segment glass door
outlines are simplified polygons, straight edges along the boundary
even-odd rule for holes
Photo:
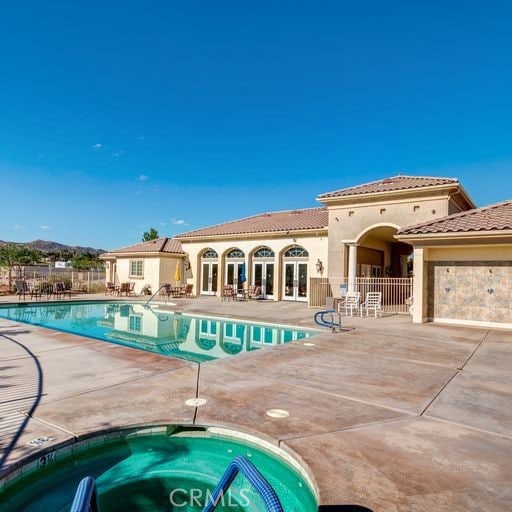
[[[241,279],[243,271],[243,262],[228,262],[226,266],[226,285],[231,285],[236,290],[243,288],[243,284]]]
[[[285,263],[284,268],[284,300],[295,300],[295,271],[296,263]]]
[[[217,287],[218,283],[217,281],[218,271],[218,264],[213,262],[203,262],[202,265],[201,293],[205,295],[215,295],[217,291]]]
[[[264,262],[254,262],[253,281],[253,285],[261,288],[261,293],[263,298],[272,299],[274,290],[274,263]]]
[[[284,267],[284,300],[307,301],[308,289],[308,264],[295,261],[296,262],[285,262]]]

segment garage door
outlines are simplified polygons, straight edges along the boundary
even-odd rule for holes
[[[511,262],[484,261],[480,262],[429,262],[429,317],[435,320],[458,320],[476,322],[512,324],[512,312],[510,301],[512,294],[512,269]]]

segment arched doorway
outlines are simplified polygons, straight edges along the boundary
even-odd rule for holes
[[[356,260],[355,277],[378,278],[405,278],[409,277],[410,271],[411,257],[413,250],[412,246],[398,241],[394,238],[400,226],[388,224],[378,224],[365,229],[358,237],[356,243]],[[349,267],[355,263],[349,260]]]
[[[245,254],[243,251],[238,248],[234,248],[229,250],[226,255],[225,280],[224,284],[231,286],[236,290],[240,287],[243,287]]]
[[[201,255],[201,295],[216,295],[218,286],[218,255],[216,251],[208,247]]]
[[[283,300],[300,301],[307,301],[308,297],[308,274],[309,254],[306,249],[300,246],[294,246],[287,250],[283,254]]]
[[[252,285],[261,288],[261,297],[268,299],[274,299],[274,283],[275,261],[275,253],[270,248],[265,246],[258,249],[253,253],[252,278]]]

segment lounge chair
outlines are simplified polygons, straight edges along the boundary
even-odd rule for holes
[[[345,315],[348,315],[350,312],[350,316],[353,316],[354,311],[359,313],[360,297],[360,292],[347,292],[343,300],[338,303],[338,311],[340,314],[344,311]]]
[[[366,299],[364,303],[361,304],[360,308],[361,316],[363,315],[363,311],[366,311],[366,316],[369,316],[369,311],[374,311],[374,317],[382,316],[382,292],[368,292],[366,295]]]

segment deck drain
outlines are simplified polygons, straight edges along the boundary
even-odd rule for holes
[[[310,347],[312,346],[316,346],[316,344],[314,343],[308,342],[304,342],[303,345],[306,346]]]
[[[281,409],[271,409],[266,411],[267,415],[273,418],[285,418],[290,416],[289,412],[285,410]]]
[[[198,407],[206,404],[207,400],[202,398],[194,398],[192,399],[186,400],[185,403],[188,406],[194,407]]]

